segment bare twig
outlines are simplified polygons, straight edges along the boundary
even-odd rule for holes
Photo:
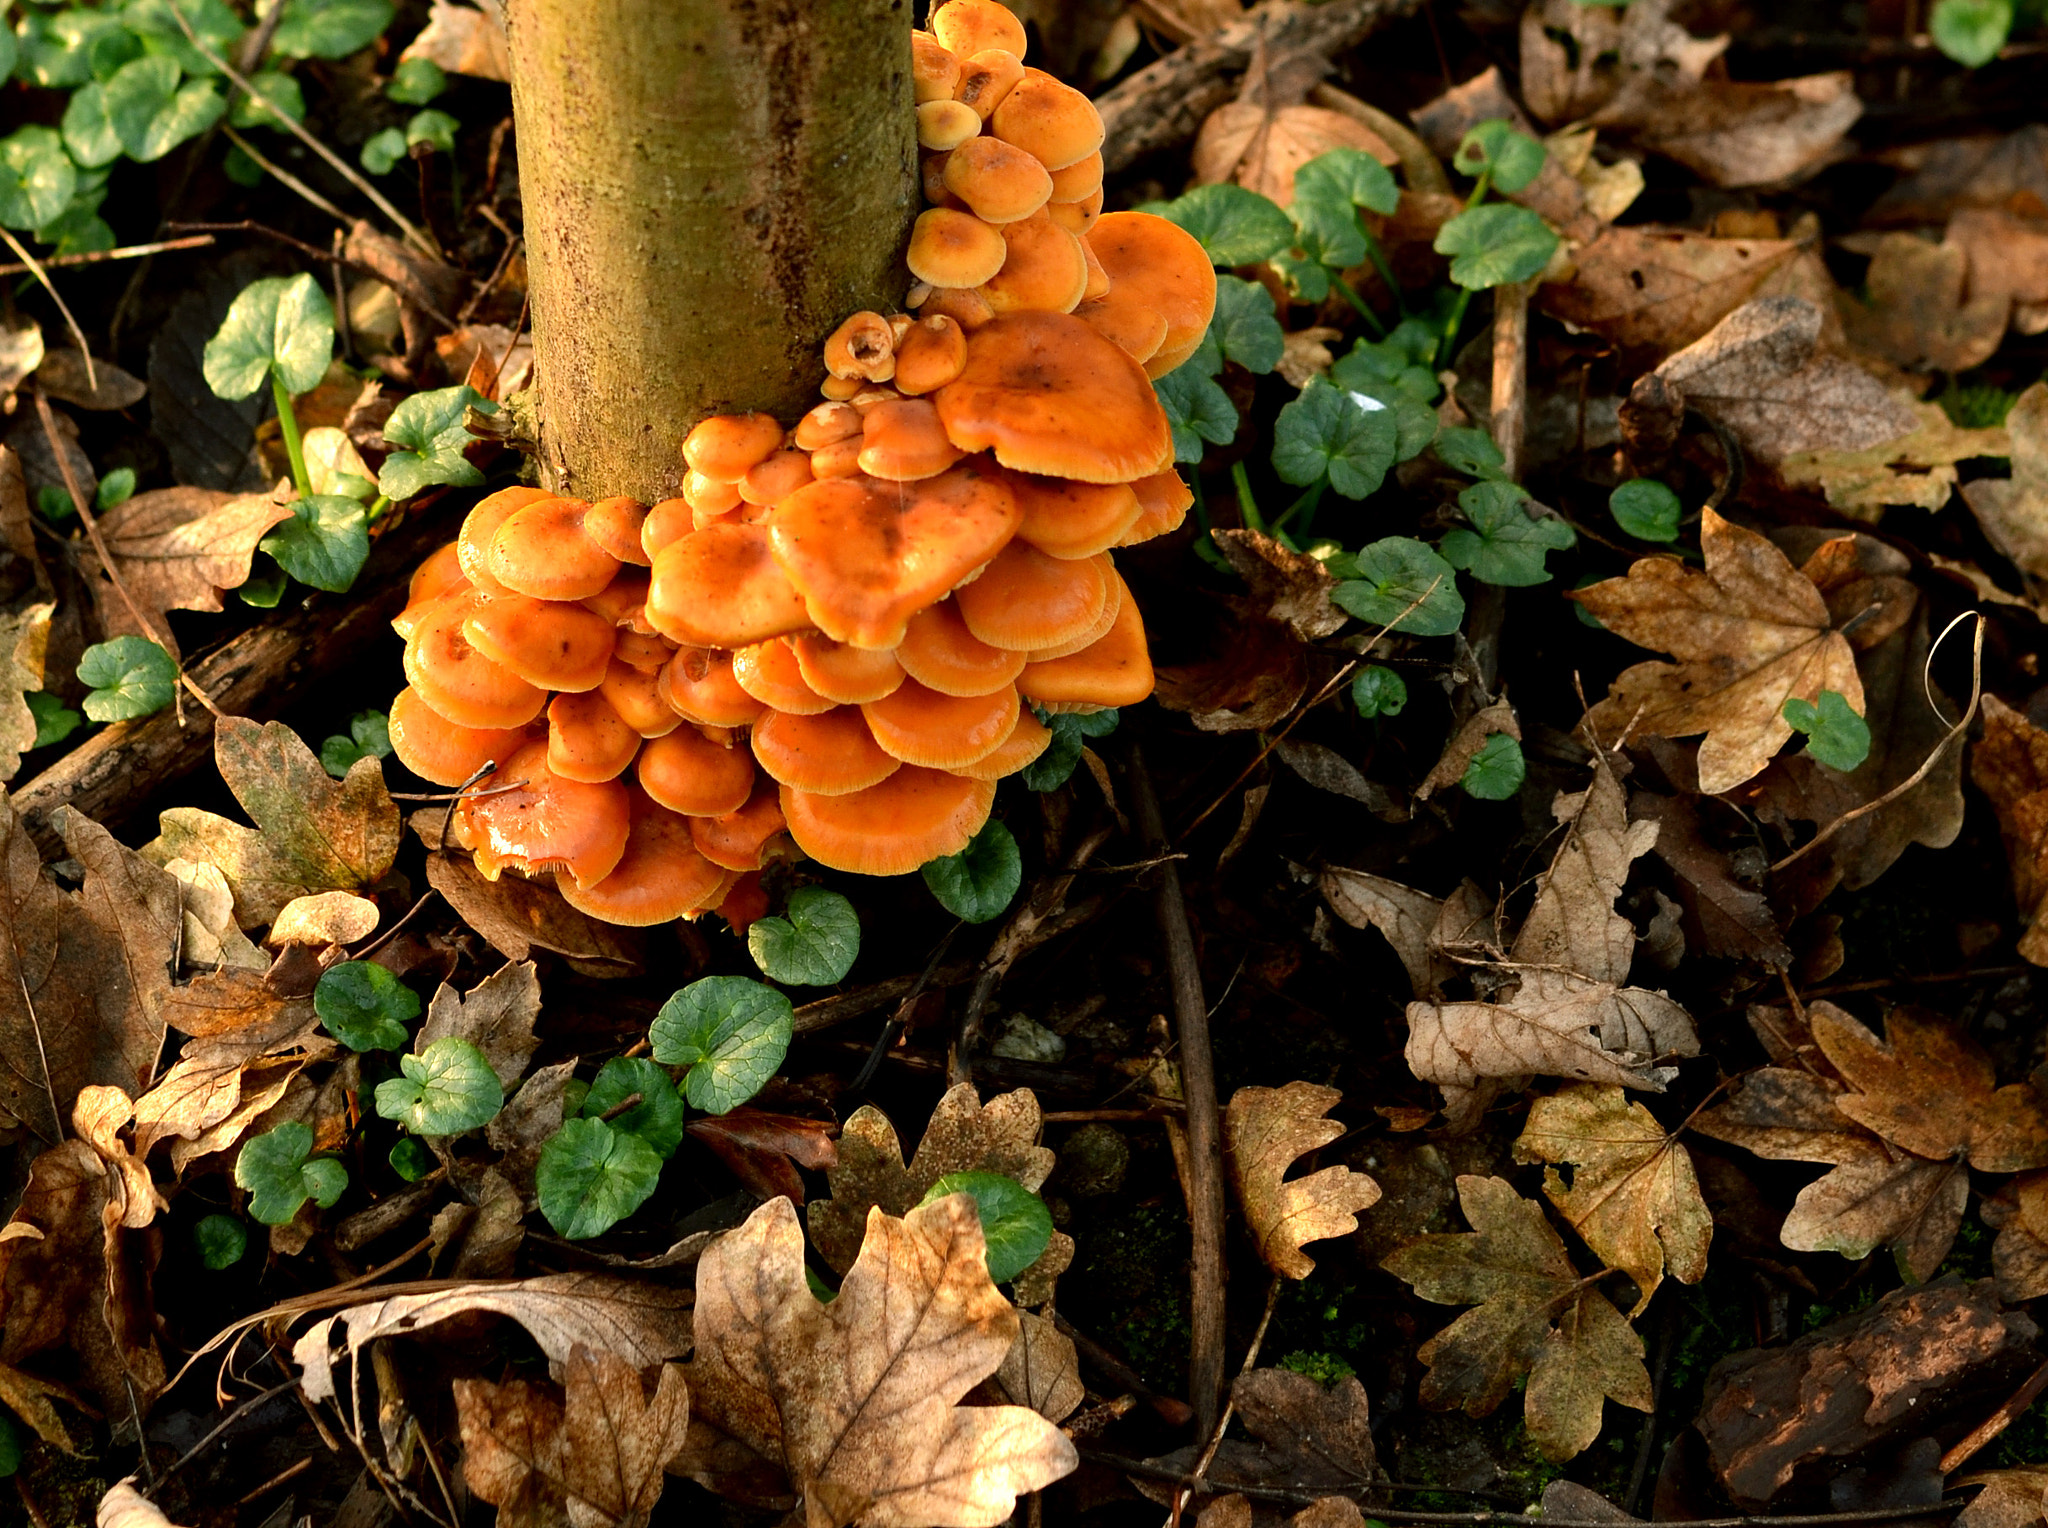
[[[1183,1511],[1191,1495],[1202,1488],[1206,1474],[1222,1442],[1234,1412],[1234,1391],[1233,1397],[1225,1406],[1194,1469],[1187,1489],[1176,1491],[1167,1528],[1177,1528]],[[1282,1288],[1282,1278],[1277,1274],[1271,1279],[1263,1313],[1239,1370],[1240,1379],[1254,1368]]]
[[[1170,1426],[1185,1426],[1192,1418],[1192,1409],[1183,1401],[1159,1394],[1120,1356],[1075,1326],[1056,1310],[1052,1310],[1052,1319],[1056,1327],[1073,1342],[1080,1357],[1124,1389],[1144,1401]]]
[[[17,256],[23,268],[32,273],[50,296],[64,320],[68,331],[83,355],[89,387],[97,388],[95,364],[81,327],[42,263],[5,226],[0,226],[0,237]]]
[[[317,209],[335,219],[345,227],[351,226],[354,220],[336,204],[295,175],[265,155],[244,136],[232,128],[223,128],[224,135],[263,170]]]
[[[43,267],[80,266],[147,257],[162,253],[207,247],[216,242],[209,234],[127,246],[101,251],[91,251],[39,257]],[[29,262],[0,263],[0,275],[16,275],[30,272],[34,268]]]
[[[1504,460],[1504,470],[1510,480],[1519,480],[1526,424],[1528,316],[1531,282],[1514,282],[1495,288],[1490,406],[1492,437]]]
[[[34,1528],[51,1528],[49,1521],[32,1495],[23,1475],[17,1471],[14,1477],[18,1495],[24,1510]]]
[[[1942,1458],[1938,1467],[1944,1476],[1954,1472],[1998,1436],[2048,1389],[2048,1363],[2044,1363],[1993,1414],[1950,1449]]]

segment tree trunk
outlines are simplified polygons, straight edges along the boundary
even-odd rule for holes
[[[908,0],[609,0],[510,0],[513,99],[531,295],[544,486],[587,498],[628,493],[650,503],[678,491],[681,437],[710,413],[767,409],[790,422],[818,401],[821,341],[852,311],[899,308],[908,280],[901,262],[917,193]]]

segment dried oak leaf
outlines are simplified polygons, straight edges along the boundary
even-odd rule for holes
[[[200,808],[173,808],[160,815],[161,833],[143,852],[158,864],[176,858],[215,864],[235,891],[237,921],[245,928],[268,925],[293,898],[321,891],[356,889],[376,882],[389,871],[398,848],[399,814],[384,785],[379,759],[360,759],[340,782],[332,779],[309,748],[285,724],[230,716],[216,723],[215,756],[222,778],[257,826],[252,829]]]
[[[971,1198],[962,1193],[913,1210],[900,1220],[876,1210],[868,1216],[866,1241],[833,1302],[821,1305],[806,1283],[802,1229],[788,1200],[773,1199],[705,1252],[698,1268],[694,1358],[687,1371],[694,1404],[713,1425],[784,1469],[811,1522],[895,1528],[946,1522],[964,1528],[1003,1523],[1020,1495],[1068,1475],[1078,1463],[1073,1444],[1039,1413],[1021,1406],[958,1406],[965,1393],[996,1370],[1020,1332],[1017,1315],[988,1278],[979,1218]]]
[[[1954,1520],[1954,1528],[2036,1528],[2048,1513],[2048,1468],[2033,1466],[1974,1473],[1956,1480],[1953,1485],[1962,1487],[1979,1486],[1983,1488]]]
[[[1604,1264],[1625,1272],[1635,1281],[1640,1293],[1632,1317],[1644,1311],[1667,1270],[1684,1283],[1696,1283],[1704,1276],[1714,1222],[1698,1186],[1689,1154],[1642,1105],[1630,1101],[1621,1089],[1572,1086],[1532,1104],[1524,1130],[1512,1148],[1517,1162],[1569,1163],[1574,1169],[1568,1183],[1553,1165],[1544,1170],[1544,1193]]]
[[[1047,1317],[1028,1311],[1019,1311],[1020,1335],[997,1368],[996,1379],[1012,1400],[1057,1423],[1071,1414],[1087,1396],[1078,1374],[1078,1355],[1074,1342]]]
[[[2011,476],[2007,478],[1979,478],[1963,486],[1963,496],[1991,544],[2031,579],[2048,580],[2048,383],[2036,382],[2020,395],[2007,415],[2005,429],[2009,439]]]
[[[294,495],[286,483],[271,491],[238,495],[197,487],[176,487],[137,494],[100,517],[102,536],[119,569],[123,585],[150,625],[147,631],[93,557],[87,575],[106,635],[134,634],[172,641],[168,610],[222,611],[221,593],[246,584],[258,542],[275,525],[291,518]]]
[[[1970,259],[1964,249],[1954,244],[1936,244],[1909,233],[1889,233],[1880,238],[1866,275],[1867,305],[1844,295],[1841,304],[1847,333],[1854,343],[1901,367],[1949,372],[1971,369],[1989,359],[2003,338],[2011,305],[2009,292],[1980,292],[1964,297]]]
[[[1821,591],[1771,541],[1706,509],[1702,521],[1703,571],[1665,555],[1637,560],[1626,576],[1569,592],[1605,625],[1636,644],[1668,652],[1681,661],[1639,663],[1621,673],[1587,718],[1602,739],[1611,743],[1625,734],[1677,737],[1706,733],[1698,758],[1700,791],[1711,796],[1731,789],[1758,774],[1793,733],[1781,713],[1786,699],[1817,702],[1822,690],[1836,690],[1860,713],[1865,703],[1853,651],[1835,624]]]
[[[564,1363],[563,1397],[557,1400],[553,1387],[517,1379],[500,1385],[477,1379],[457,1379],[454,1388],[467,1482],[479,1498],[498,1507],[501,1528],[535,1528],[565,1520],[574,1528],[609,1528],[646,1523],[666,1484],[662,1467],[682,1449],[688,1422],[689,1398],[679,1365],[663,1364],[653,1397],[647,1396],[638,1370],[616,1355],[577,1344]]]
[[[447,71],[500,82],[509,80],[509,52],[501,6],[494,0],[485,0],[483,10],[453,3],[449,0],[433,0],[427,26],[407,45],[401,59],[425,58]]]
[[[1692,230],[1633,226],[1607,229],[1592,243],[1574,252],[1570,279],[1541,286],[1538,301],[1551,314],[1623,345],[1651,347],[1666,355],[1696,341],[1751,296],[1770,273],[1792,259],[1801,247],[1793,240],[1720,239]],[[1569,0],[1559,2],[1585,15],[1613,14]]]
[[[1323,1117],[1343,1099],[1339,1090],[1297,1080],[1279,1088],[1243,1087],[1232,1094],[1224,1118],[1226,1159],[1231,1179],[1262,1258],[1275,1273],[1294,1279],[1307,1278],[1316,1264],[1300,1250],[1306,1242],[1346,1235],[1357,1230],[1357,1214],[1378,1201],[1381,1189],[1370,1177],[1337,1164],[1288,1182],[1284,1176],[1299,1158],[1333,1142],[1344,1133],[1343,1125]]]
[[[437,989],[414,1043],[415,1052],[442,1038],[456,1037],[474,1044],[491,1065],[501,1085],[508,1089],[523,1075],[540,1043],[533,1031],[541,1008],[540,984],[533,962],[508,963],[464,995],[445,982]]]
[[[1309,1376],[1277,1368],[1260,1368],[1239,1375],[1231,1387],[1232,1408],[1251,1438],[1227,1437],[1218,1448],[1206,1477],[1219,1490],[1270,1489],[1355,1492],[1369,1497],[1387,1481],[1376,1457],[1367,1393],[1355,1377],[1346,1375],[1327,1387]],[[1203,1450],[1197,1443],[1151,1461],[1187,1474]],[[1133,1477],[1131,1483],[1161,1505],[1170,1504],[1175,1488],[1164,1483]]]
[[[1771,82],[1741,82],[1720,78],[1681,79],[1652,70],[1632,74],[1612,101],[1587,118],[1594,127],[1626,131],[1638,145],[1677,161],[1717,186],[1728,188],[1768,185],[1801,177],[1820,168],[1837,156],[1847,132],[1863,111],[1849,71],[1831,72]]]
[[[1492,1412],[1526,1375],[1525,1419],[1531,1441],[1548,1458],[1562,1461],[1584,1451],[1600,1434],[1604,1398],[1647,1412],[1655,1404],[1641,1340],[1614,1306],[1577,1272],[1539,1206],[1522,1198],[1502,1179],[1463,1175],[1457,1181],[1460,1204],[1473,1231],[1415,1237],[1381,1264],[1414,1287],[1418,1296],[1435,1303],[1476,1305],[1421,1347],[1418,1356],[1430,1367],[1420,1386],[1420,1399],[1431,1409],[1461,1409],[1475,1418]]]

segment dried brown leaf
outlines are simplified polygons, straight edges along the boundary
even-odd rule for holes
[[[414,1043],[415,1052],[442,1038],[457,1037],[474,1044],[490,1063],[501,1084],[508,1089],[523,1075],[540,1043],[532,1031],[541,1009],[540,986],[535,966],[530,962],[508,963],[464,995],[445,983],[437,989]]]
[[[350,944],[365,938],[376,928],[379,916],[375,902],[348,892],[336,891],[317,893],[292,899],[280,910],[264,941],[271,946],[300,943],[318,946]]]
[[[1297,104],[1273,108],[1242,99],[1219,106],[1204,120],[1193,147],[1191,167],[1195,185],[1232,180],[1286,208],[1293,200],[1295,171],[1310,160],[1334,148],[1346,147],[1364,151],[1388,166],[1399,163],[1399,155],[1378,133],[1348,115],[1322,107]]]
[[[1720,78],[1678,79],[1653,70],[1632,74],[1615,97],[1588,119],[1599,128],[1624,130],[1641,146],[1675,160],[1717,186],[1729,188],[1769,185],[1800,178],[1830,163],[1842,149],[1845,136],[1863,110],[1848,71],[1817,74],[1771,82],[1741,82]]]
[[[1309,676],[1303,643],[1286,624],[1260,614],[1253,602],[1241,598],[1217,597],[1221,608],[1213,624],[1213,651],[1192,662],[1158,668],[1155,700],[1167,709],[1186,713],[1203,732],[1269,730],[1290,714],[1305,692]]]
[[[135,1488],[133,1476],[109,1489],[97,1505],[95,1517],[96,1528],[175,1528],[164,1512]]]
[[[1271,537],[1249,529],[1225,529],[1213,533],[1216,543],[1249,587],[1252,600],[1267,617],[1287,625],[1302,641],[1311,642],[1336,633],[1350,617],[1334,606],[1329,596],[1336,582],[1322,562],[1285,547]]]
[[[2001,137],[1978,135],[1923,144],[1897,152],[1890,158],[1910,172],[1871,207],[1869,225],[1935,224],[1964,207],[1998,207],[2022,216],[2048,216],[2048,126],[2029,124]]]
[[[1989,359],[2003,338],[2012,300],[2010,292],[1986,290],[1981,282],[1964,298],[1970,258],[1961,244],[1935,244],[1908,233],[1891,233],[1881,237],[1865,277],[1868,305],[1845,297],[1842,304],[1847,331],[1852,341],[1901,367],[1949,372],[1971,369]]]
[[[1522,95],[1531,113],[1542,123],[1554,125],[1582,118],[1606,102],[1619,86],[1623,13],[1613,8],[1580,4],[1577,0],[1537,0],[1524,9],[1520,25],[1519,48]]]
[[[1345,1133],[1342,1124],[1322,1118],[1343,1099],[1341,1091],[1298,1080],[1279,1088],[1248,1087],[1237,1090],[1229,1101],[1224,1122],[1226,1157],[1232,1182],[1262,1258],[1274,1272],[1295,1279],[1307,1278],[1316,1265],[1301,1249],[1305,1243],[1349,1234],[1357,1229],[1357,1214],[1379,1200],[1380,1188],[1371,1178],[1337,1164],[1288,1182],[1284,1177],[1299,1158],[1326,1146]]]
[[[180,961],[185,970],[213,971],[225,967],[266,971],[272,959],[242,932],[234,919],[232,890],[217,866],[174,858],[162,867],[180,883],[183,906],[183,929]]]
[[[2010,478],[1979,478],[1963,486],[1963,495],[1992,545],[2031,579],[2048,579],[2048,383],[2036,383],[2021,393],[2008,414],[2005,427],[2010,447]]]
[[[131,407],[147,395],[146,383],[100,356],[92,359],[90,379],[84,353],[71,346],[48,350],[36,371],[35,382],[53,398],[89,410],[116,410]]]
[[[1459,968],[1443,956],[1436,938],[1445,902],[1389,879],[1333,865],[1324,870],[1319,882],[1325,898],[1338,917],[1355,928],[1377,928],[1386,938],[1407,971],[1415,997],[1435,996]]]
[[[1789,240],[1721,239],[1688,230],[1635,226],[1609,229],[1573,255],[1575,270],[1568,281],[1540,287],[1539,298],[1547,312],[1624,345],[1650,347],[1667,354],[1693,343],[1754,294],[1764,279],[1798,253],[1799,245]],[[1586,16],[1613,14],[1572,0],[1555,1]]]
[[[221,611],[221,593],[246,583],[257,544],[272,526],[292,517],[290,486],[282,485],[271,492],[237,495],[194,487],[176,487],[137,494],[100,516],[101,533],[119,568],[122,582],[152,628],[146,632],[127,603],[93,561],[91,587],[103,627],[109,636],[132,633],[162,640],[170,638],[167,610]]]
[[[1630,815],[1657,826],[1654,851],[1673,870],[1687,915],[1686,932],[1689,945],[1713,958],[1754,959],[1781,970],[1790,966],[1793,957],[1765,895],[1735,880],[1729,856],[1707,842],[1698,812],[1689,798],[1638,793],[1630,799]]]
[[[1519,742],[1521,738],[1520,724],[1512,707],[1504,697],[1470,716],[1450,738],[1436,762],[1415,792],[1415,799],[1421,802],[1437,791],[1459,783],[1467,771],[1473,758],[1491,735],[1504,734]]]
[[[1955,1528],[2036,1528],[2048,1513],[2048,1467],[2023,1467],[2012,1469],[1974,1473],[1955,1482],[1959,1486],[1979,1486],[1984,1487],[1955,1519]]]
[[[404,50],[401,59],[425,58],[447,71],[501,82],[509,80],[509,53],[501,7],[496,0],[482,0],[483,10],[442,0],[433,0],[427,25]]]
[[[140,1229],[148,1225],[157,1211],[169,1208],[152,1182],[147,1166],[118,1136],[134,1117],[134,1104],[121,1089],[96,1084],[82,1089],[72,1108],[71,1122],[78,1135],[96,1151],[119,1186],[120,1225],[127,1229]]]
[[[1944,245],[1960,251],[1967,265],[1966,291],[1970,302],[1990,304],[2003,300],[2010,302],[2012,327],[2024,334],[2040,333],[2048,324],[2048,219],[2040,215],[2022,216],[2003,209],[1966,209],[1955,212],[1944,233]]]
[[[1780,474],[1791,486],[1819,488],[1833,507],[1852,519],[1875,521],[1890,506],[1911,506],[1933,511],[1946,506],[1958,480],[1957,463],[1975,458],[2005,457],[2011,453],[2012,443],[2005,428],[1972,429],[1956,426],[1939,404],[1910,402],[1902,396],[1899,401],[1919,422],[1911,432],[1877,446],[1856,450],[1825,449],[1789,455],[1780,466]]]
[[[1368,1396],[1356,1377],[1346,1375],[1327,1386],[1308,1376],[1278,1368],[1259,1368],[1239,1375],[1231,1387],[1231,1403],[1249,1438],[1228,1437],[1217,1451],[1206,1477],[1217,1489],[1278,1488],[1294,1491],[1375,1492],[1386,1482],[1374,1446]],[[1187,1473],[1202,1451],[1198,1444],[1173,1452],[1157,1462]],[[1172,1486],[1134,1478],[1132,1483],[1162,1505],[1172,1501]]]
[[[549,883],[505,875],[494,881],[485,879],[468,856],[438,852],[427,856],[427,882],[449,902],[463,922],[514,963],[528,961],[535,950],[561,955],[571,968],[588,977],[618,977],[638,974],[645,964],[645,940],[640,931],[602,923],[569,906]],[[436,808],[429,814],[438,821],[446,812]]]
[[[1063,1421],[1087,1396],[1078,1373],[1078,1356],[1074,1343],[1047,1317],[1028,1311],[1019,1311],[1020,1332],[998,1369],[995,1377],[1011,1400],[1055,1422]]]

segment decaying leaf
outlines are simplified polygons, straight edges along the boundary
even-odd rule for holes
[[[270,528],[292,517],[290,488],[287,483],[270,492],[237,495],[200,488],[176,487],[139,493],[102,515],[101,532],[119,567],[123,584],[152,629],[145,631],[112,582],[96,569],[91,585],[102,624],[108,635],[131,634],[169,640],[171,627],[164,614],[170,610],[222,611],[221,594],[247,583],[256,546]]]
[[[1496,1408],[1526,1375],[1525,1422],[1532,1442],[1547,1457],[1562,1461],[1582,1451],[1599,1436],[1604,1398],[1647,1412],[1655,1404],[1641,1340],[1611,1303],[1574,1269],[1560,1239],[1538,1206],[1522,1198],[1502,1179],[1463,1175],[1457,1179],[1459,1198],[1472,1232],[1420,1236],[1406,1243],[1382,1264],[1432,1303],[1476,1305],[1419,1349],[1429,1369],[1419,1389],[1424,1405],[1482,1416]]]
[[[2023,1173],[1980,1202],[1980,1213],[1986,1224],[1998,1232],[1992,1251],[1992,1266],[2001,1299],[2013,1306],[2048,1293],[2048,1172]]]
[[[868,1528],[912,1528],[921,1524],[994,1525],[1008,1519],[1017,1497],[1071,1473],[1078,1461],[1072,1444],[1038,1412],[1020,1406],[957,1406],[973,1384],[995,1371],[1020,1331],[1016,1314],[988,1278],[979,1217],[968,1195],[950,1195],[898,1219],[874,1210],[861,1251],[831,1304],[821,1304],[806,1285],[802,1231],[789,1201],[773,1199],[706,1251],[699,1265],[694,1358],[687,1370],[693,1403],[715,1426],[782,1468],[813,1518]]]
[[[644,967],[644,937],[641,931],[603,923],[569,906],[549,883],[511,875],[487,881],[467,855],[432,853],[426,861],[427,882],[448,901],[465,923],[514,963],[527,961],[535,950],[559,954],[572,969],[593,977],[634,976]],[[418,825],[422,813],[411,820]],[[429,847],[438,848],[438,837]]]
[[[1735,879],[1729,856],[1707,842],[1700,815],[1690,799],[1642,793],[1632,795],[1629,805],[1630,816],[1656,824],[1655,853],[1674,873],[1687,916],[1685,931],[1689,947],[1716,958],[1755,959],[1780,970],[1789,967],[1793,958],[1767,899],[1760,891]]]
[[[1354,928],[1379,928],[1403,963],[1417,998],[1438,995],[1458,968],[1442,954],[1442,933],[1446,902],[1389,879],[1341,867],[1326,868],[1320,886],[1333,912]]]
[[[1573,1172],[1568,1183],[1553,1165],[1544,1172],[1544,1193],[1603,1262],[1630,1275],[1640,1292],[1633,1316],[1645,1309],[1667,1269],[1684,1283],[1697,1283],[1705,1274],[1713,1221],[1699,1189],[1689,1154],[1644,1107],[1629,1100],[1621,1089],[1573,1086],[1535,1102],[1513,1151],[1517,1161],[1571,1164]]]
[[[1249,529],[1225,529],[1213,533],[1214,540],[1249,587],[1253,601],[1269,619],[1284,623],[1305,643],[1333,635],[1350,617],[1331,602],[1330,593],[1337,583],[1324,564],[1309,556],[1292,551],[1270,537]]]
[[[535,965],[530,961],[506,964],[464,995],[445,983],[437,989],[414,1043],[417,1050],[448,1036],[461,1038],[476,1046],[490,1064],[502,1086],[508,1088],[521,1077],[540,1043],[532,1031],[541,1009],[540,987]]]
[[[2048,327],[2048,220],[2039,215],[2023,216],[2003,208],[1960,208],[1950,219],[1944,234],[1944,245],[1960,250],[1967,263],[1967,290],[1972,302],[2010,301],[2011,327],[2021,334],[2035,334]]]
[[[1359,1493],[1368,1497],[1386,1483],[1374,1445],[1368,1396],[1356,1377],[1347,1375],[1326,1386],[1309,1376],[1278,1368],[1258,1368],[1239,1375],[1231,1387],[1231,1404],[1250,1439],[1228,1436],[1217,1450],[1206,1478],[1220,1489],[1282,1488],[1291,1491]],[[1204,1450],[1193,1444],[1155,1461],[1186,1473]],[[1133,1477],[1132,1483],[1163,1505],[1171,1501],[1174,1487]]]
[[[1049,1318],[1030,1311],[1019,1311],[1020,1333],[996,1372],[996,1379],[1014,1402],[1034,1410],[1054,1423],[1069,1416],[1087,1396],[1078,1372],[1078,1355],[1074,1344]]]
[[[1539,297],[1547,312],[1624,345],[1650,347],[1667,354],[1692,344],[1753,295],[1768,275],[1794,257],[1800,246],[1789,240],[1724,239],[1688,230],[1635,226],[1609,229],[1573,255],[1574,271],[1568,281],[1542,286]],[[1585,15],[1612,14],[1571,0],[1558,2]]]
[[[2031,579],[2048,579],[2048,383],[2036,383],[2021,393],[2008,414],[2005,427],[2009,440],[2011,475],[2007,478],[1978,478],[1963,486],[1962,493],[1991,544]]]
[[[1415,791],[1415,799],[1420,801],[1463,780],[1474,758],[1490,737],[1503,734],[1520,742],[1522,728],[1513,708],[1504,697],[1469,716],[1446,743],[1442,753]]]
[[[497,81],[509,80],[509,54],[501,7],[496,0],[483,0],[482,10],[444,0],[433,0],[427,25],[404,50],[402,59],[425,58],[447,71]]]
[[[1938,404],[1901,401],[1919,422],[1911,432],[1877,446],[1858,450],[1827,449],[1792,454],[1779,467],[1788,485],[1820,488],[1832,506],[1853,519],[1875,521],[1889,506],[1912,506],[1935,511],[1945,507],[1958,480],[1956,464],[1973,458],[2009,456],[2012,446],[2005,428],[1973,429],[1956,426]]]
[[[116,1484],[106,1492],[96,1507],[95,1528],[174,1528],[166,1514],[135,1487],[131,1477]]]
[[[298,942],[315,946],[348,945],[368,937],[375,929],[380,915],[376,903],[352,893],[336,891],[317,893],[292,899],[279,912],[264,942],[276,947]]]
[[[2048,732],[2033,725],[2027,716],[1989,695],[1983,699],[1984,731],[1970,752],[1971,779],[1990,799],[1997,814],[2011,870],[2015,899],[2022,917],[2030,920],[2017,945],[2021,956],[2035,965],[2048,965],[2048,853]]]
[[[1279,1088],[1244,1087],[1232,1094],[1224,1118],[1226,1157],[1232,1181],[1263,1260],[1277,1273],[1293,1279],[1307,1278],[1316,1265],[1302,1250],[1304,1243],[1349,1234],[1357,1229],[1357,1214],[1378,1201],[1381,1189],[1369,1176],[1336,1164],[1288,1182],[1283,1177],[1299,1158],[1332,1142],[1344,1133],[1344,1126],[1323,1117],[1343,1099],[1340,1091],[1297,1080]]]
[[[1863,109],[1848,71],[1824,73],[1765,83],[1709,78],[1687,81],[1648,71],[1633,75],[1614,99],[1589,118],[1595,127],[1626,131],[1636,143],[1674,160],[1721,187],[1749,187],[1788,181],[1815,171],[1834,158]]]
[[[1347,114],[1317,106],[1297,104],[1273,108],[1242,99],[1221,105],[1204,120],[1193,149],[1191,168],[1195,185],[1232,180],[1285,208],[1294,200],[1294,172],[1310,160],[1335,147],[1355,148],[1391,166],[1400,158],[1381,136]]]
[[[1961,1487],[1979,1486],[1984,1487],[1955,1519],[1956,1528],[2035,1528],[2048,1514],[2048,1468],[2023,1467],[2014,1469],[1974,1473],[1955,1481]]]
[[[71,1122],[78,1135],[96,1151],[114,1178],[117,1189],[119,1224],[126,1229],[140,1229],[148,1225],[157,1211],[169,1208],[152,1182],[147,1166],[118,1136],[133,1118],[134,1104],[121,1089],[94,1084],[83,1089],[72,1107]]]
[[[265,971],[271,963],[270,957],[253,943],[234,921],[232,890],[217,866],[173,858],[162,867],[180,883],[183,906],[183,928],[180,958],[184,969],[209,971],[227,967]]]
[[[1900,366],[1950,372],[1967,370],[1988,360],[2002,340],[2012,301],[2009,292],[1979,292],[1964,298],[1969,257],[1955,244],[1935,244],[1910,234],[1894,233],[1881,237],[1865,278],[1869,305],[1845,298],[1842,304],[1848,335],[1855,343]]]

